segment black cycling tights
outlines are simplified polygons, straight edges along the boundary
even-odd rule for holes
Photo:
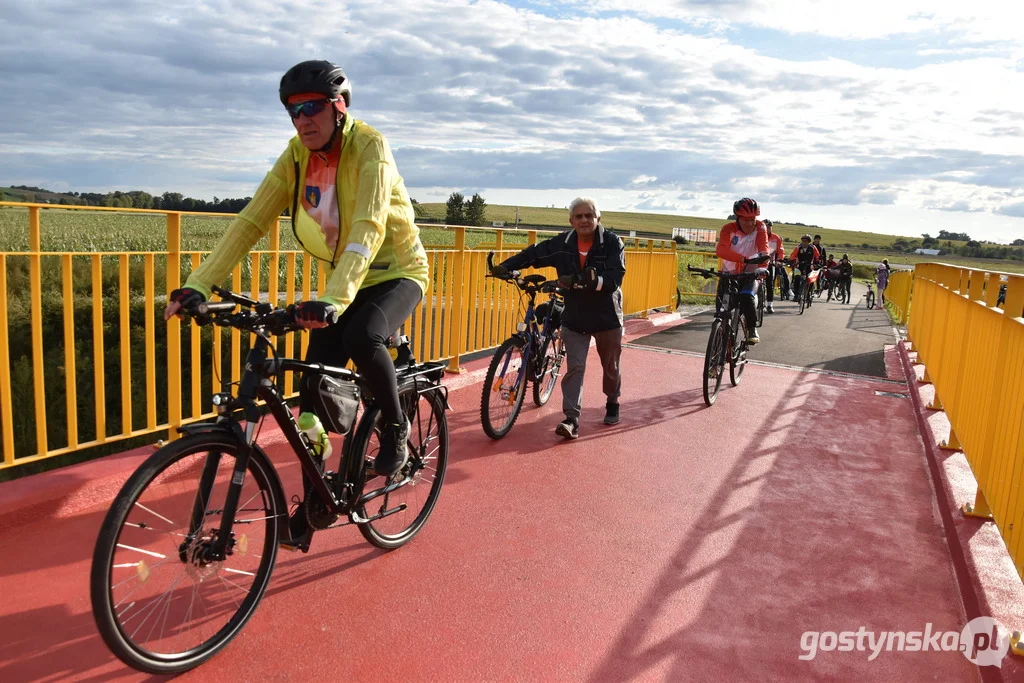
[[[388,338],[399,329],[422,299],[422,290],[416,282],[406,279],[397,279],[359,290],[353,302],[344,312],[336,323],[325,327],[311,330],[305,362],[342,366],[352,359],[380,407],[384,423],[398,423],[401,412],[394,363],[385,345]],[[310,397],[302,394],[299,407],[304,412],[313,410]]]
[[[754,295],[742,293],[738,295],[739,308],[744,318],[748,334],[756,328],[756,317],[755,300]],[[726,285],[726,280],[720,278],[716,299],[716,314],[720,312],[722,297],[725,292]]]

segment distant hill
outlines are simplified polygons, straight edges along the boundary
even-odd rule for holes
[[[9,187],[0,187],[0,201],[8,201],[42,203],[59,203],[62,198],[65,200],[65,204],[85,203],[70,193],[58,193],[43,189],[28,189]]]
[[[602,225],[627,236],[630,230],[635,230],[639,233],[654,233],[671,237],[673,227],[718,230],[728,221],[727,215],[717,218],[630,212],[608,211],[602,213]],[[859,248],[866,244],[872,247],[888,247],[895,239],[907,239],[894,235],[833,229],[778,222],[773,219],[773,230],[784,238],[787,244],[796,244],[804,233],[821,234],[824,243],[831,246],[849,244]],[[553,229],[569,229],[567,208],[518,207],[520,224],[535,227]],[[515,223],[516,206],[488,205],[486,210],[487,226],[494,222],[504,222],[507,227]],[[447,206],[443,203],[423,203],[418,205],[423,217],[443,223]]]

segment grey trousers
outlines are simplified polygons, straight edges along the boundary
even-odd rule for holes
[[[620,394],[621,382],[620,362],[623,328],[617,328],[589,335],[577,333],[563,326],[560,330],[566,353],[567,368],[562,380],[563,411],[566,417],[579,419],[581,412],[584,375],[591,336],[595,340],[603,371],[603,390],[609,402],[616,402]]]

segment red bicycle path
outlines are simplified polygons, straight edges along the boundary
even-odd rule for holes
[[[561,418],[559,391],[543,409],[528,403],[510,435],[494,443],[479,428],[480,361],[451,381],[451,456],[441,499],[422,533],[407,546],[389,554],[370,547],[353,528],[319,532],[308,555],[281,552],[266,596],[252,620],[222,653],[181,679],[210,681],[317,680],[417,681],[848,680],[1024,680],[1021,666],[1009,655],[1001,669],[975,666],[959,652],[864,652],[818,651],[812,660],[800,644],[806,632],[960,631],[969,618],[932,481],[916,402],[879,393],[908,393],[908,386],[877,379],[750,364],[739,387],[724,387],[714,407],[705,407],[700,389],[701,357],[631,347],[624,349],[621,423],[605,426],[598,374],[587,375],[580,439],[566,442],[552,432]],[[151,678],[122,666],[107,650],[94,627],[88,596],[89,565],[98,527],[117,488],[149,450],[100,460],[0,485],[0,681],[75,680],[140,680]],[[297,491],[298,468],[272,429],[262,438],[291,494]],[[593,350],[588,367],[600,367]],[[1016,599],[1012,585],[1002,599]]]

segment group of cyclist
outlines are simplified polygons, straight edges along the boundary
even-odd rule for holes
[[[429,282],[429,269],[410,198],[384,135],[349,113],[353,88],[343,69],[332,62],[312,60],[295,65],[281,79],[278,94],[296,132],[247,205],[232,222],[209,256],[169,298],[165,318],[195,311],[287,209],[300,246],[319,260],[326,272],[326,285],[317,298],[294,305],[295,321],[312,331],[305,361],[339,366],[353,360],[382,408],[383,425],[374,470],[387,477],[405,465],[409,425],[399,405],[395,368],[385,344],[421,301]],[[578,438],[585,362],[591,339],[595,341],[602,366],[606,424],[618,423],[623,323],[621,284],[625,273],[624,244],[618,236],[602,227],[596,201],[581,196],[572,202],[568,215],[571,229],[521,251],[494,268],[495,276],[530,266],[553,266],[566,293],[561,332],[568,362],[562,383],[564,419],[555,432],[568,439]],[[760,222],[758,202],[745,197],[734,204],[735,221],[722,227],[716,251],[727,273],[742,273],[753,268],[747,259],[770,255],[766,275],[773,284],[777,272],[783,276],[782,298],[789,298],[790,288],[783,265],[793,265],[804,280],[812,268],[828,263],[819,237],[806,235],[786,260],[781,237],[772,233],[771,221]],[[753,281],[743,289],[741,304],[751,344],[757,343]],[[845,256],[837,265],[841,284],[849,290],[849,261]],[[300,388],[301,411],[311,411],[311,389],[303,382]],[[773,287],[768,286],[766,311],[773,314]]]
[[[774,233],[772,221],[768,219],[758,220],[760,208],[756,201],[750,198],[742,198],[733,204],[734,221],[722,226],[715,253],[723,262],[722,271],[730,274],[749,273],[753,276],[743,286],[740,296],[740,304],[747,328],[747,344],[752,345],[761,341],[754,322],[756,318],[756,296],[758,276],[765,279],[765,313],[774,313],[774,290],[777,281],[782,299],[796,298],[802,295],[813,271],[820,273],[813,285],[819,292],[829,288],[844,303],[850,303],[853,268],[848,255],[844,253],[837,262],[834,254],[829,254],[822,243],[820,235],[804,234],[787,258],[781,236]],[[724,281],[720,281],[716,302],[716,310],[721,296]],[[766,264],[752,263],[759,257],[768,257]],[[786,269],[787,265],[793,269],[792,283]]]

